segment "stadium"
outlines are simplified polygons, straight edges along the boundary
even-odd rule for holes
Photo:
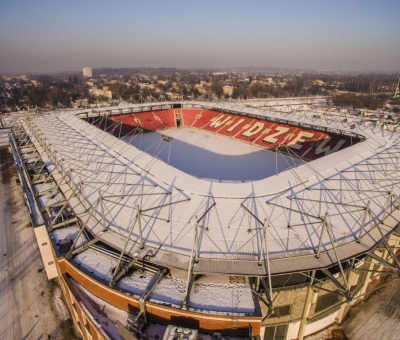
[[[49,279],[58,278],[76,328],[85,339],[165,339],[262,338],[268,340],[301,339],[343,319],[352,305],[374,290],[378,281],[399,274],[400,264],[398,257],[400,212],[399,205],[399,133],[385,120],[373,122],[365,118],[312,109],[300,101],[292,102],[294,109],[257,100],[237,102],[156,102],[95,109],[76,110],[62,109],[28,114],[13,125],[10,142],[22,186],[26,196],[37,241]]]

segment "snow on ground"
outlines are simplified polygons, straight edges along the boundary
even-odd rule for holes
[[[80,230],[78,226],[71,226],[67,227],[56,229],[51,233],[57,245],[62,239],[63,240],[67,238],[71,239],[74,242]],[[87,242],[87,241],[84,235],[81,235],[75,245],[75,248],[82,246],[83,244]]]
[[[92,249],[89,249],[75,256],[72,260],[73,263],[82,269],[92,273],[92,274],[101,279],[104,278],[104,280],[108,281],[112,279],[113,274],[112,270],[116,267],[117,260],[112,257]]]
[[[2,124],[0,124],[0,146],[3,145],[8,145],[9,143],[9,138],[8,136],[9,130],[8,128],[22,115],[20,114],[14,113],[12,114],[4,114],[0,115],[0,119],[2,119]]]
[[[70,313],[63,300],[62,294],[63,294],[61,287],[57,286],[56,285],[53,292],[54,304],[59,316],[64,320],[68,320],[70,317]]]
[[[4,114],[2,115],[3,121],[3,127],[8,127],[12,125],[15,121],[23,115],[22,113],[13,113],[9,114]],[[1,128],[1,124],[0,126]]]
[[[0,129],[0,146],[4,145],[8,145],[9,144],[9,140],[8,133],[9,131],[5,129]]]
[[[56,284],[54,280],[48,281],[33,230],[30,223],[29,212],[26,204],[21,186],[15,182],[16,172],[11,154],[4,146],[0,152],[0,285],[0,340],[29,339],[48,339],[69,340],[76,339],[72,332],[72,321],[67,319],[68,315],[61,299],[61,289]]]
[[[154,132],[144,133],[135,137],[130,143],[137,148],[159,158],[170,165],[192,176],[210,181],[231,182],[246,182],[259,180],[276,174],[277,168],[280,173],[292,165],[301,164],[301,160],[282,155],[266,149],[196,129],[184,128],[177,128]],[[162,134],[173,138],[170,144],[162,139]],[[132,137],[125,137],[126,142]]]

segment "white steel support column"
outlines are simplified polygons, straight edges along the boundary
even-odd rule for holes
[[[136,213],[134,220],[130,229],[128,237],[127,236],[124,246],[125,247],[121,250],[120,255],[117,264],[113,273],[113,277],[111,281],[110,282],[110,286],[114,281],[115,283],[115,279],[120,269],[120,265],[121,261],[126,249],[127,245],[129,241],[135,225],[137,220],[138,215]]]
[[[99,198],[98,198],[100,205],[102,217],[103,229],[103,231],[106,231],[107,230],[106,219],[105,221],[104,204],[103,200],[100,189],[99,192]]]
[[[198,221],[198,217],[196,214],[195,219],[195,262],[198,263],[199,261],[199,234],[198,230],[199,228]]]
[[[137,205],[137,213],[136,218],[138,222],[139,230],[139,235],[140,249],[142,249],[144,248],[142,236],[142,231],[141,218],[139,205]]]
[[[187,279],[184,296],[183,302],[182,309],[188,309],[188,302],[190,291],[189,291],[191,286],[190,283],[192,279],[192,270],[194,258],[196,242],[197,236],[196,237],[197,230],[196,226],[198,218],[196,214],[195,219],[195,234],[193,238],[190,260],[188,270]]]
[[[267,269],[266,267],[268,283],[268,287],[265,287],[265,279],[261,277],[261,283],[263,284],[265,292],[267,296],[267,299],[269,303],[269,314],[273,314],[274,309],[273,304],[273,296],[272,285],[271,272],[269,255],[268,246],[267,232],[267,228],[268,222],[266,217],[264,221],[262,229],[262,234],[261,249],[259,257],[258,265],[261,266],[263,263],[263,255],[264,253]]]
[[[268,245],[267,226],[267,220],[265,217],[264,222],[263,230],[264,234],[265,248],[267,264],[267,268],[268,280],[269,288],[271,299],[271,307],[273,310],[272,301],[273,297],[272,286],[271,272],[269,254]]]
[[[335,241],[332,234],[331,227],[328,222],[327,217],[326,219],[326,229],[332,245],[336,260],[343,278],[345,285],[346,293],[345,291],[345,296],[348,301],[351,301],[352,297],[351,296],[347,278],[345,274],[339,257],[336,250]],[[328,216],[326,212],[326,217]]]
[[[312,287],[313,285],[316,271],[314,269],[311,273],[311,276],[309,284],[307,290],[305,301],[303,307],[302,317],[299,328],[297,340],[303,340],[306,326],[307,324],[307,318],[309,314],[310,308],[310,307],[314,294]]]
[[[85,229],[85,227],[89,220],[93,215],[97,208],[99,203],[98,199],[96,202],[96,203],[93,208],[89,213],[84,223],[82,224],[78,234],[73,243],[69,251],[66,255],[66,258],[69,259],[72,257],[72,254],[74,247],[78,241],[78,240],[82,234]]]
[[[267,226],[266,225],[266,221],[268,220],[264,219],[264,223],[262,227],[262,231],[261,236],[262,236],[261,243],[261,247],[259,255],[258,265],[260,266],[262,265],[262,261],[263,255],[266,250],[266,240],[265,242],[266,236],[266,230]]]
[[[369,212],[370,202],[370,200],[368,200],[367,204],[363,218],[362,224],[360,228],[360,231],[357,240],[358,244],[359,243],[361,242],[362,234],[364,230],[366,219]]]
[[[315,255],[316,258],[319,258],[320,254],[321,244],[322,246],[322,240],[325,228],[326,228],[327,214],[326,212],[322,223],[322,228],[319,240],[319,242],[316,254]]]
[[[393,192],[393,184],[389,193],[389,195],[385,203],[384,212],[382,218],[382,222],[384,222],[384,221],[387,216],[387,212],[389,207],[392,200]]]
[[[61,214],[62,212],[66,207],[68,205],[71,198],[74,197],[76,191],[76,187],[74,187],[72,191],[72,193],[70,197],[65,199],[67,200],[66,201],[62,206],[60,210],[51,222],[51,224],[54,224],[55,222]],[[51,226],[50,227],[51,229]]]
[[[79,178],[79,183],[78,185],[81,198],[81,200],[85,209],[86,212],[88,210],[86,202],[86,195],[84,189],[83,183],[80,175]]]

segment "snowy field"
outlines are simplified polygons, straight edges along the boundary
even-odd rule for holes
[[[9,139],[8,135],[9,131],[10,130],[2,129],[0,131],[0,146],[7,145],[9,144]]]
[[[0,280],[0,340],[31,339],[46,339],[69,340],[78,339],[72,335],[72,321],[67,321],[69,314],[61,298],[62,290],[52,281],[48,281],[30,220],[29,213],[21,186],[15,182],[17,176],[12,155],[8,151],[7,147],[3,147],[0,156]]]
[[[6,114],[0,115],[0,146],[7,145],[9,144],[9,138],[8,133],[9,135],[9,129],[11,126],[21,115],[20,113],[13,113],[11,114]]]
[[[131,144],[143,151],[160,159],[166,163],[192,176],[205,180],[223,182],[249,182],[263,179],[274,175],[300,163],[301,160],[280,154],[260,147],[195,129],[183,128],[178,128],[140,134],[131,140]],[[170,143],[163,139],[163,135],[173,138]],[[132,137],[126,137],[125,141],[129,141]]]

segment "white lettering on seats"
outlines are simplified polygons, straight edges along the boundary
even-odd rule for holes
[[[241,119],[232,126],[228,129],[227,128],[227,132],[231,132],[239,125],[245,121],[245,119]]]
[[[277,126],[275,129],[276,133],[274,133],[271,135],[264,138],[263,141],[268,143],[275,144],[278,140],[276,137],[280,136],[286,133],[291,129],[286,127],[281,126]]]
[[[314,138],[315,133],[311,133],[306,131],[300,131],[296,137],[290,142],[289,141],[288,146],[294,149],[299,150],[303,147],[303,144],[297,144],[300,143],[306,142],[306,139],[311,139],[313,136]],[[304,137],[305,139],[303,139]]]
[[[224,115],[220,115],[219,117],[215,118],[215,120],[209,125],[212,127],[216,128],[224,124],[232,118],[228,116],[227,118],[223,119],[224,117]]]
[[[266,134],[268,134],[272,129],[271,128],[267,128],[261,133]]]
[[[329,155],[331,153],[338,151],[346,142],[346,140],[342,140],[342,138],[336,145],[336,146],[331,149],[330,143],[332,139],[332,137],[329,137],[322,141],[317,148],[315,152],[316,155],[318,155],[324,152],[326,154],[324,155]]]
[[[293,133],[290,133],[286,134],[283,140],[283,143],[288,144],[286,143],[289,139],[290,140],[296,135]]]
[[[264,123],[258,122],[256,122],[253,126],[242,134],[242,136],[249,137],[254,135],[260,132],[264,127]]]

